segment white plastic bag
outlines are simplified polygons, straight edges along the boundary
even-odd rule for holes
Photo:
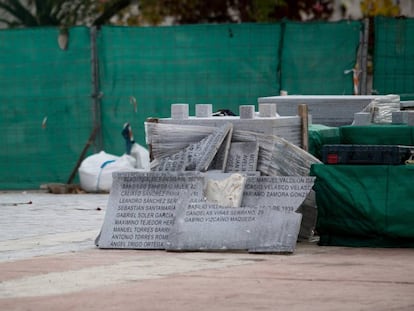
[[[147,149],[144,147],[136,143],[134,143],[131,148],[131,156],[136,159],[136,163],[135,167],[138,169],[142,169],[149,172],[150,168],[149,153]]]
[[[80,187],[87,192],[109,192],[112,185],[112,173],[118,171],[135,171],[136,161],[134,157],[125,154],[121,157],[106,153],[103,151],[90,156],[83,160],[79,168]]]

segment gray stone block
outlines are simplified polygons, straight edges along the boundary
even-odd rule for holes
[[[181,120],[188,119],[189,115],[189,105],[187,104],[172,104],[171,107],[171,118],[177,120]]]
[[[211,117],[212,115],[212,105],[210,104],[196,104],[195,107],[196,117],[199,118],[204,118]]]
[[[277,117],[277,106],[276,104],[272,104],[262,103],[260,104],[259,105],[259,115],[260,117],[271,118]]]
[[[408,120],[408,118],[407,111],[393,111],[392,114],[392,123],[395,124],[407,124]]]
[[[253,105],[243,105],[239,106],[239,111],[240,119],[254,119],[255,115],[255,106]]]
[[[410,110],[406,111],[407,113],[407,125],[412,126],[414,126],[414,111],[408,111]]]
[[[354,114],[354,120],[353,125],[358,126],[363,126],[371,124],[372,116],[372,114],[368,112],[358,112]]]

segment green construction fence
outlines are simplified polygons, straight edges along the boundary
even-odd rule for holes
[[[245,104],[256,105],[258,97],[278,95],[281,89],[285,89],[291,94],[353,94],[352,75],[343,73],[357,62],[357,51],[362,24],[360,21],[303,23],[286,21],[272,24],[240,24],[196,25],[157,27],[102,27],[96,35],[97,80],[93,79],[93,48],[91,42],[91,29],[84,27],[69,28],[69,43],[66,50],[60,49],[58,43],[59,30],[55,28],[37,28],[0,31],[0,129],[3,146],[0,150],[0,189],[37,189],[41,184],[67,181],[96,123],[100,124],[102,141],[89,147],[87,155],[102,150],[117,155],[125,153],[125,147],[121,132],[124,122],[130,122],[138,143],[145,145],[144,121],[150,117],[169,117],[172,103],[189,103],[191,115],[196,104],[212,104],[214,110],[225,108],[238,113],[238,106]]]
[[[1,137],[0,160],[0,189],[27,189],[38,188],[42,183],[57,182],[66,182],[91,131],[91,86],[90,45],[89,29],[85,27],[70,28],[70,42],[67,50],[61,50],[58,45],[59,30],[55,28],[41,28],[6,30],[0,31],[0,133]]]
[[[374,71],[373,74],[373,89],[379,94],[399,94],[402,100],[414,100],[414,19],[410,18],[395,18],[377,17],[375,20],[375,44],[373,64]]]

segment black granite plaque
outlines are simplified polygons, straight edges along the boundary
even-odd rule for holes
[[[187,206],[191,202],[202,200],[204,178],[200,173],[192,172],[118,172],[113,174],[113,182],[104,221],[100,235],[96,242],[99,248],[145,249],[164,249],[164,243],[167,241],[171,226],[173,225],[176,211]]]

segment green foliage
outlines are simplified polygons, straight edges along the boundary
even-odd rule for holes
[[[3,0],[0,4],[0,22],[8,27],[60,26],[87,25],[96,25],[111,24],[111,18],[117,16],[115,23],[127,25],[140,25],[144,24],[159,25],[167,20],[174,24],[221,23],[260,22],[274,22],[285,18],[291,20],[328,19],[332,12],[332,0],[208,0],[140,0],[136,1],[130,0]],[[132,10],[133,4],[140,9],[136,12]]]
[[[394,4],[392,0],[363,0],[360,4],[361,10],[364,16],[370,17],[379,16],[398,16],[400,13],[399,6],[395,4]]]
[[[163,21],[168,17],[172,18],[174,24],[213,23],[255,22],[274,22],[285,18],[292,20],[315,19],[328,19],[332,13],[332,0],[301,0],[297,1],[289,0],[212,0],[208,1],[200,0],[140,0],[140,9],[142,14],[141,21],[154,25],[158,24]]]

